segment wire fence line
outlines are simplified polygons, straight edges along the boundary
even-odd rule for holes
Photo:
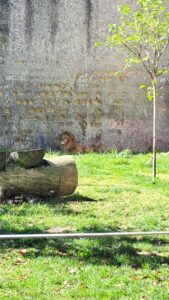
[[[169,231],[130,231],[126,232],[113,232],[87,233],[62,233],[56,234],[58,233],[52,234],[45,234],[47,233],[41,234],[1,234],[0,236],[0,240],[13,239],[33,239],[31,238],[38,239],[49,239],[72,238],[70,239],[77,238],[81,239],[84,238],[105,238],[105,237],[109,238],[114,237],[133,236],[144,236],[163,235],[169,235]]]

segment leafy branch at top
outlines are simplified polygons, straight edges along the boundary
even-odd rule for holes
[[[163,66],[161,58],[165,51],[169,42],[169,12],[165,0],[137,0],[136,7],[133,11],[127,4],[120,5],[118,8],[120,17],[119,18],[119,24],[109,24],[109,34],[107,37],[106,44],[111,48],[118,47],[122,50],[126,50],[129,56],[125,60],[125,64],[124,69],[128,68],[133,64],[141,63],[145,69],[148,74],[152,84],[156,84],[158,77],[168,72],[168,66]],[[100,46],[100,43],[97,43],[96,46]]]

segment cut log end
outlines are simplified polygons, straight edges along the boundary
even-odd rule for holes
[[[72,194],[75,190],[77,186],[78,182],[78,178],[76,165],[74,161],[71,156],[60,156],[52,159],[44,160],[41,166],[28,169],[20,168],[14,166],[13,168],[5,171],[0,172],[0,198],[8,198],[12,196],[19,196],[25,194],[31,194],[41,196],[64,196]]]

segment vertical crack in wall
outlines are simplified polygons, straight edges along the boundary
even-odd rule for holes
[[[32,46],[31,45],[33,34],[33,22],[34,16],[33,1],[35,0],[26,0],[25,7],[25,31],[26,39],[28,47]]]
[[[50,4],[51,2],[50,8],[51,6],[50,15],[50,27],[51,25],[50,29],[51,35],[50,39],[53,46],[55,42],[55,39],[59,25],[59,4],[60,0],[49,0],[51,1]]]

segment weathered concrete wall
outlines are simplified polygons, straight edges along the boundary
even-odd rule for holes
[[[116,1],[108,0],[0,0],[0,147],[26,148],[45,147],[57,148],[57,135],[64,130],[68,130],[74,133],[79,142],[94,143],[103,149],[114,148],[120,149],[129,148],[136,151],[145,151],[150,148],[152,136],[152,104],[145,99],[144,91],[139,89],[139,85],[147,80],[141,67],[128,71],[124,76],[117,78],[111,73],[122,65],[124,54],[103,47],[94,49],[94,42],[100,40],[106,36],[108,23],[117,21]],[[157,123],[158,144],[165,150],[169,148],[169,78],[165,78],[161,80],[161,85]]]

